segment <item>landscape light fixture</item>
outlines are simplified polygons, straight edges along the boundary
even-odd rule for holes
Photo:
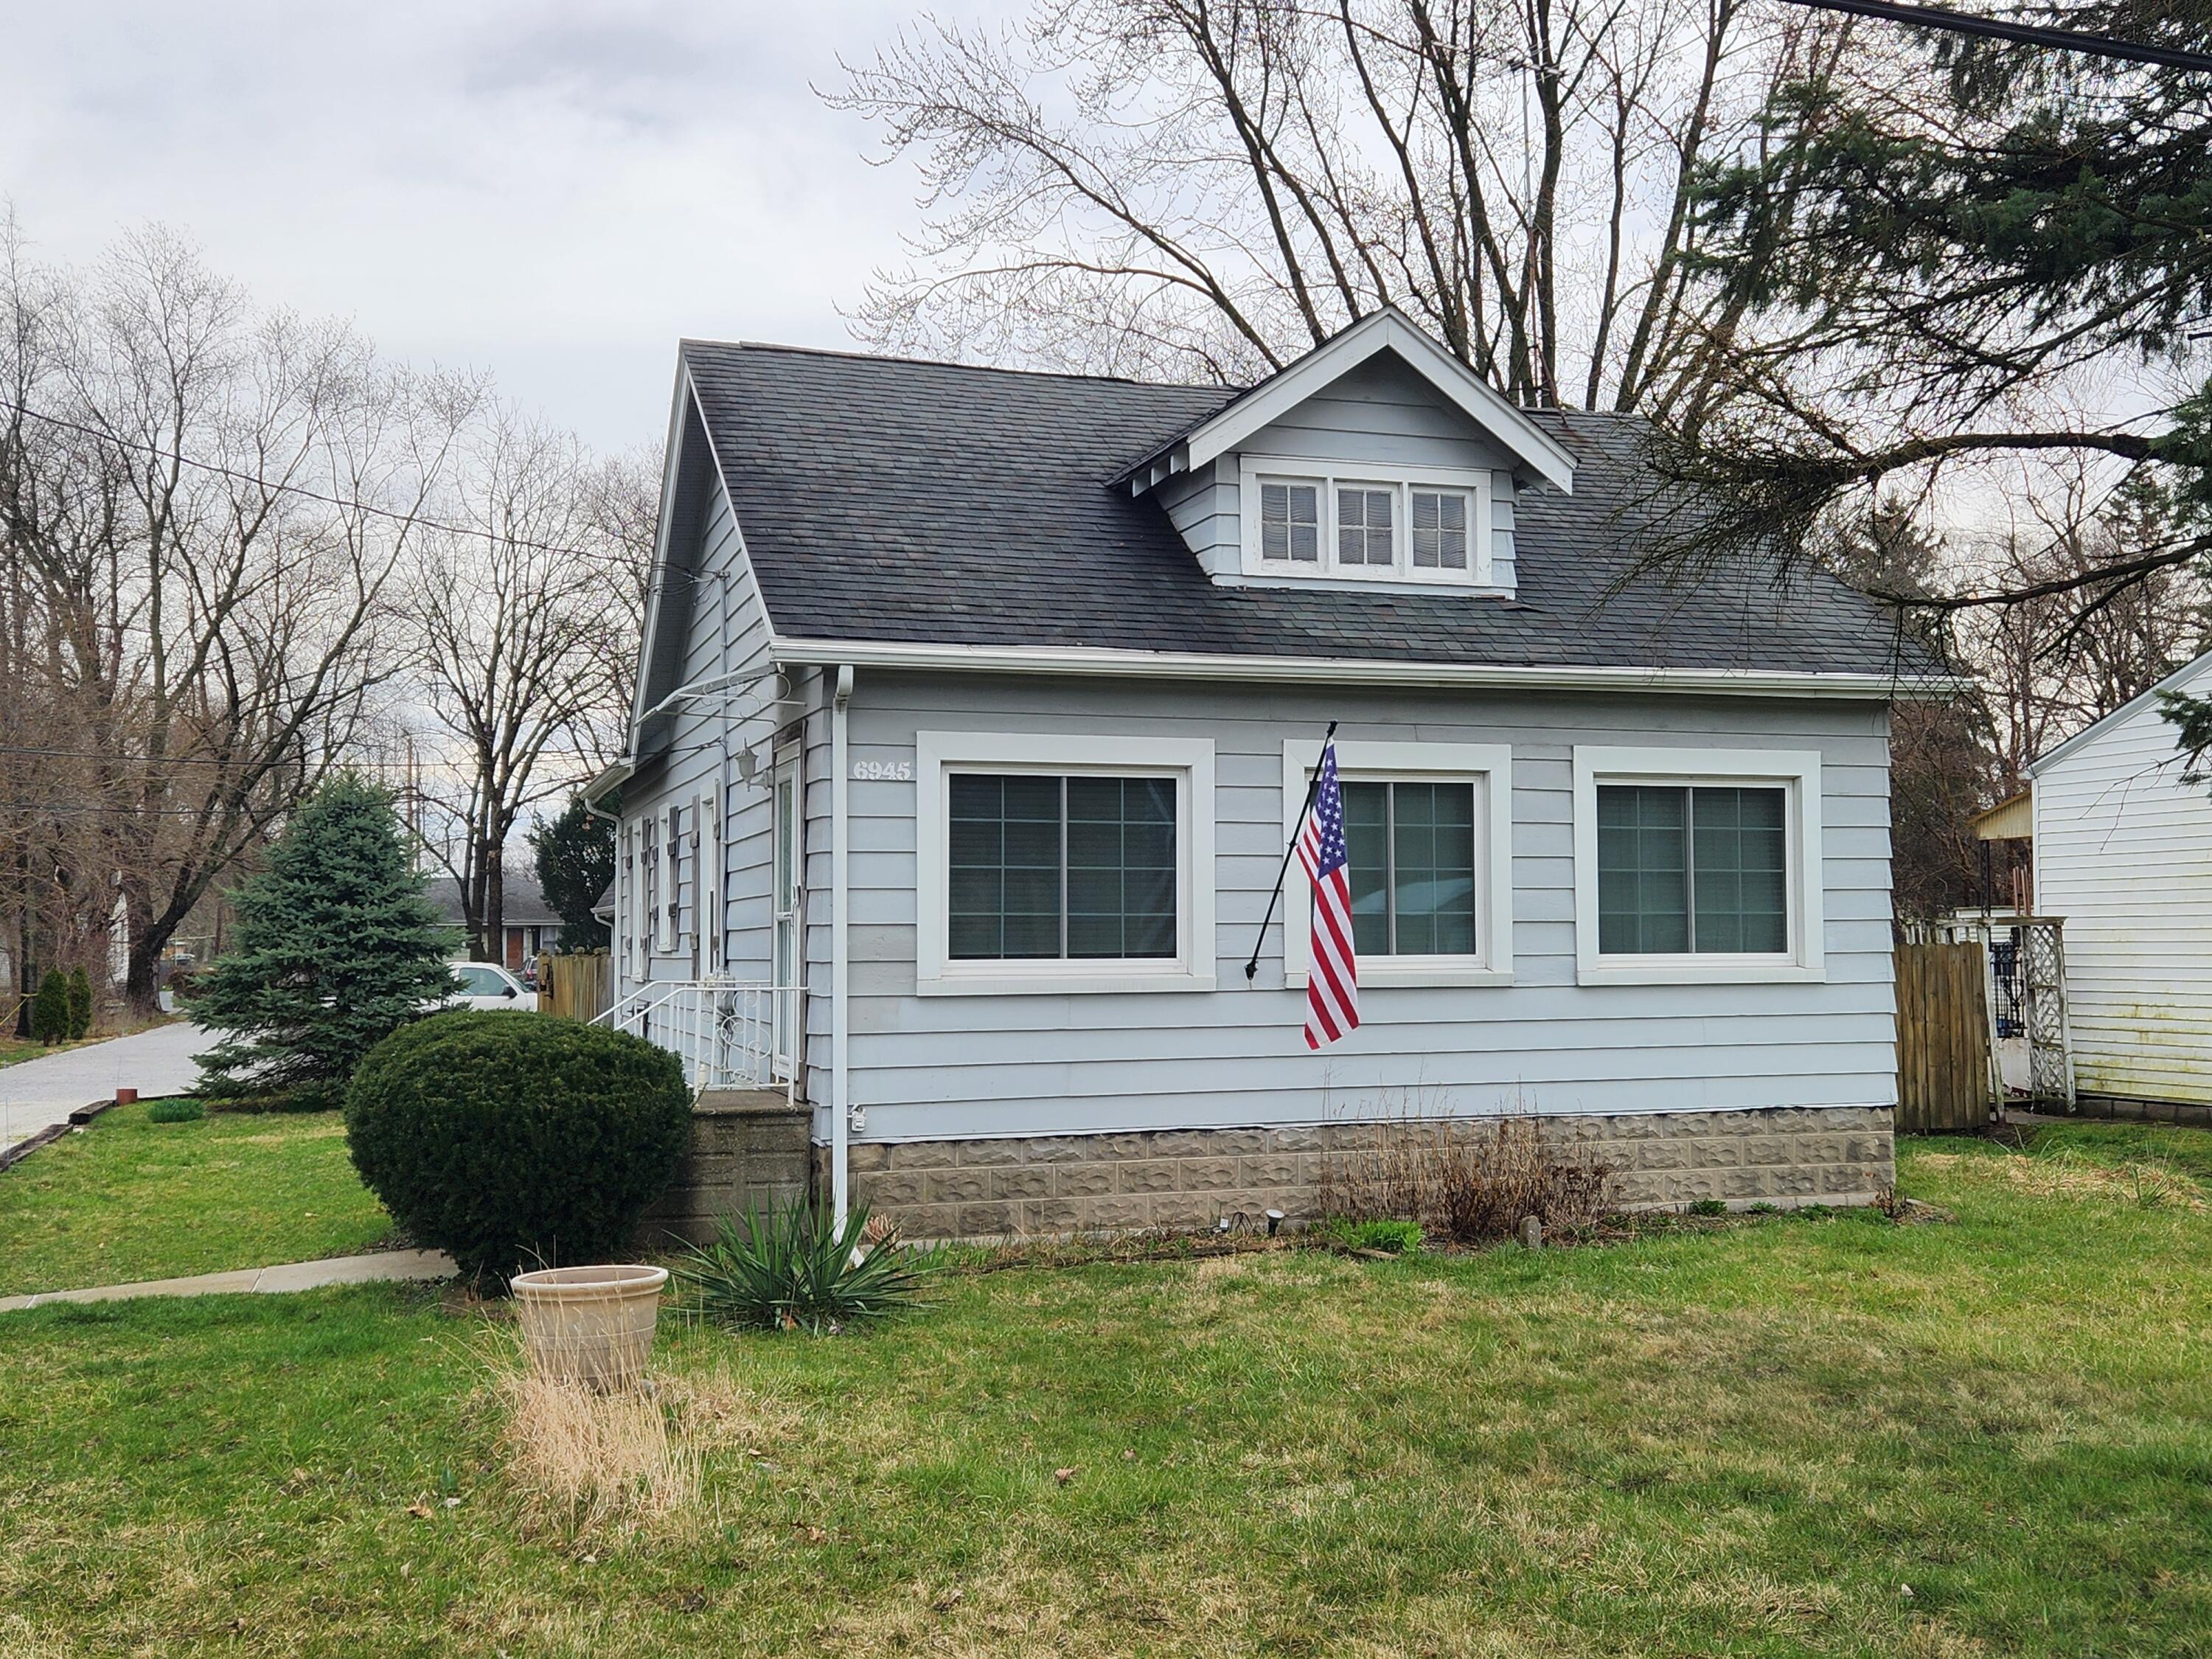
[[[1285,1213],[1279,1209],[1270,1208],[1264,1212],[1267,1225],[1267,1232],[1269,1238],[1277,1236],[1279,1228],[1285,1218]]]

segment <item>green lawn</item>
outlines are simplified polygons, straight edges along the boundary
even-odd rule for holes
[[[2205,1655],[2212,1640],[2212,1230],[2194,1178],[2200,1142],[2069,1126],[2034,1157],[1960,1141],[1908,1149],[1904,1188],[1956,1212],[1956,1224],[1897,1226],[1869,1214],[1664,1229],[1613,1247],[1374,1262],[1312,1254],[999,1273],[949,1281],[930,1312],[856,1338],[665,1335],[661,1365],[721,1404],[700,1510],[658,1530],[569,1545],[520,1526],[486,1382],[507,1328],[442,1310],[434,1291],[392,1288],[37,1310],[0,1317],[0,1653],[633,1656],[671,1654]]]
[[[392,1231],[389,1217],[361,1184],[347,1157],[343,1126],[337,1114],[212,1115],[185,1124],[150,1124],[143,1102],[101,1114],[84,1133],[67,1135],[0,1174],[0,1296],[222,1271],[344,1254],[374,1247]]]

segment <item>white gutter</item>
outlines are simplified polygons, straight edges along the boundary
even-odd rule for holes
[[[1623,668],[1558,665],[1519,666],[1370,659],[1231,655],[1083,647],[978,647],[945,644],[781,639],[772,647],[777,660],[785,664],[870,667],[895,670],[1148,678],[1286,684],[1509,690],[1651,691],[1674,694],[1881,700],[1948,696],[1969,684],[1960,678],[1721,669]]]
[[[832,1201],[834,1225],[843,1228],[849,1203],[848,985],[848,871],[849,842],[848,733],[849,702],[854,682],[854,668],[848,663],[837,665],[832,708],[831,739],[831,844],[832,961],[831,1012]]]

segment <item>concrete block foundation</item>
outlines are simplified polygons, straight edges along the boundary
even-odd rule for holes
[[[984,1139],[852,1143],[849,1152],[854,1197],[915,1238],[971,1237],[1209,1226],[1221,1217],[1281,1209],[1293,1224],[1315,1218],[1315,1189],[1326,1163],[1375,1146],[1377,1123],[1346,1121],[1318,1125],[1130,1132]],[[1838,1106],[1535,1118],[1545,1141],[1609,1170],[1609,1206],[1624,1210],[1678,1207],[1708,1198],[1742,1209],[1760,1202],[1783,1206],[1868,1205],[1895,1183],[1891,1109]],[[817,1191],[828,1190],[829,1148],[812,1148]],[[1454,1126],[1486,1133],[1495,1119],[1452,1120]]]

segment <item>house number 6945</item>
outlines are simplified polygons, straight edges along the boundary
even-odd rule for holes
[[[857,760],[852,763],[851,776],[858,781],[911,781],[914,775],[913,762],[905,760],[896,761]]]

